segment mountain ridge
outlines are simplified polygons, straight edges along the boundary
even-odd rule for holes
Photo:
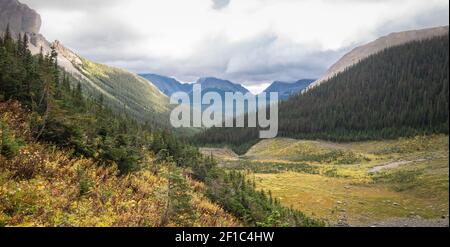
[[[220,90],[226,92],[239,92],[244,94],[249,93],[249,90],[244,87],[240,84],[235,83],[228,80],[216,78],[217,77],[202,77],[197,80],[196,84],[202,86],[202,90]]]
[[[223,94],[226,92],[239,92],[243,94],[251,92],[241,84],[237,83],[224,79],[213,77],[201,77],[194,83],[183,83],[175,79],[175,78],[157,74],[147,73],[149,74],[141,74],[139,75],[148,80],[154,84],[161,91],[166,95],[170,97],[173,93],[180,92],[184,92],[192,95],[193,87],[195,85],[201,85],[204,92],[217,92]]]
[[[319,79],[313,83],[306,89],[303,91],[307,91],[333,78],[333,77],[370,56],[392,47],[408,43],[414,41],[418,41],[440,36],[448,35],[449,30],[449,26],[440,26],[437,27],[399,32],[395,32],[379,38],[373,41],[355,48],[345,55],[329,68],[327,72]]]
[[[182,83],[174,78],[169,77],[157,74],[154,74],[150,73],[148,74],[138,74],[143,78],[148,80],[154,84],[159,90],[165,94],[165,95],[170,97],[173,93],[179,92],[183,92],[190,93],[192,90],[192,84],[184,83]]]

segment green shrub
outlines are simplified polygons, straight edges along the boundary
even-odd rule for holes
[[[8,159],[11,159],[18,155],[20,148],[23,144],[23,143],[24,142],[19,139],[15,139],[9,132],[7,125],[2,122],[0,122],[2,132],[0,148],[0,154],[4,156]]]
[[[413,188],[419,185],[418,181],[419,177],[424,173],[420,170],[399,170],[401,171],[390,172],[386,172],[373,175],[373,180],[377,183],[386,183],[391,185],[395,191],[399,192],[408,190]]]
[[[80,196],[87,195],[91,191],[92,183],[92,182],[89,178],[85,173],[85,172],[82,168],[78,168],[77,173],[79,181],[79,186]]]

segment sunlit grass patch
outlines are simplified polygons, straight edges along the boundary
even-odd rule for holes
[[[232,169],[248,170],[255,179],[259,188],[269,190],[287,206],[292,206],[312,216],[325,219],[332,224],[342,220],[354,225],[362,225],[386,219],[411,217],[432,218],[439,218],[448,214],[449,196],[449,178],[448,135],[434,135],[394,140],[345,143],[339,143],[285,139],[265,140],[256,145],[247,153],[245,161],[241,161],[240,166],[234,165]],[[393,163],[399,164],[386,167],[378,172],[371,173],[371,169]],[[314,169],[297,169],[301,163]]]
[[[368,224],[374,221],[400,217],[418,216],[426,218],[440,217],[440,208],[430,208],[433,204],[419,198],[405,194],[399,193],[391,190],[387,187],[379,185],[355,183],[352,179],[333,178],[317,175],[294,173],[282,173],[278,174],[253,174],[258,187],[262,189],[271,190],[275,198],[279,198],[282,203],[300,210],[309,215],[327,220],[331,224],[335,224],[339,219],[344,218],[350,224]]]
[[[294,140],[292,139],[279,138],[271,140],[266,140],[262,141],[251,148],[245,157],[249,159],[264,161],[269,160],[280,160],[298,162],[305,162],[315,164],[332,164],[347,165],[360,163],[366,161],[370,161],[370,157],[349,150],[321,145],[321,142],[315,141]]]

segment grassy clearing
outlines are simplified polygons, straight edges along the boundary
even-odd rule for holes
[[[260,189],[269,190],[284,204],[300,210],[311,216],[323,219],[333,225],[340,221],[353,225],[364,225],[383,220],[410,217],[432,219],[448,215],[449,199],[449,181],[448,136],[436,135],[385,141],[358,142],[352,143],[337,143],[317,141],[306,141],[281,138],[263,141],[251,148],[247,154],[241,157],[240,161],[226,163],[229,169],[243,170],[253,178]],[[370,169],[392,163],[402,164],[390,167],[371,174]]]
[[[369,160],[369,158],[362,155],[349,150],[334,148],[323,147],[320,142],[314,141],[296,141],[298,140],[279,138],[281,139],[265,140],[252,147],[245,156],[246,157],[253,160],[268,161],[282,161],[305,162],[319,164],[327,163],[340,164],[353,164],[358,163],[364,160]]]
[[[341,219],[345,219],[350,225],[368,224],[375,221],[391,218],[400,218],[414,216],[419,216],[425,218],[436,218],[442,215],[441,210],[448,208],[448,202],[436,205],[434,201],[428,201],[418,197],[404,193],[400,193],[393,190],[386,186],[375,184],[370,184],[354,183],[351,179],[333,178],[316,175],[287,172],[278,174],[253,174],[258,187],[265,190],[271,190],[274,196],[280,199],[283,204],[296,208],[311,216],[322,219],[332,224],[336,223]]]

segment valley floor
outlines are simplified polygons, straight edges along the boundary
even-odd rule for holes
[[[332,226],[448,226],[449,196],[449,159],[448,155],[449,137],[445,135],[430,136],[400,139],[396,140],[349,143],[335,143],[320,141],[307,141],[280,138],[262,141],[251,148],[248,153],[240,157],[225,149],[203,149],[204,154],[213,154],[221,161],[221,166],[233,170],[243,170],[257,183],[258,188],[269,191],[285,205],[299,210],[310,216],[323,220]]]

